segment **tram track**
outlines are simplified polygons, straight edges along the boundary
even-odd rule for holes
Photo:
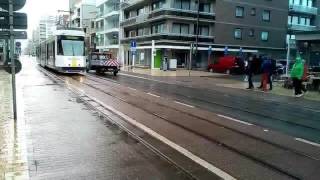
[[[131,137],[143,145],[148,149],[162,158],[170,164],[185,173],[190,177],[190,179],[198,180],[198,178],[194,176],[191,172],[182,166],[177,163],[168,156],[164,154],[158,149],[151,144],[146,141],[143,137],[141,137],[131,130],[124,125],[120,122],[118,122],[109,117],[110,116],[105,115],[105,117],[108,121],[117,126],[123,131],[125,132]],[[53,73],[46,69],[42,67],[37,68],[48,76],[56,83],[60,81],[64,83],[65,77]],[[101,110],[99,110],[94,106],[86,101],[83,96],[78,97],[83,100],[88,105],[93,109],[104,114]],[[82,92],[77,92],[77,90],[71,89],[69,87],[69,90],[78,95],[82,94],[80,93]]]
[[[121,101],[133,106],[137,107],[147,113],[155,116],[169,123],[186,130],[187,131],[197,135],[227,149],[253,161],[258,164],[260,164],[273,170],[277,172],[285,175],[293,179],[302,179],[302,178],[282,168],[280,168],[266,161],[251,155],[246,152],[242,151],[222,142],[219,140],[208,136],[191,128],[186,127],[178,123],[173,122],[169,119],[163,116],[162,115],[139,106],[139,105],[126,100],[101,88],[97,86],[96,87],[97,83],[93,85],[85,82],[81,82],[81,83],[97,90],[103,93]],[[299,156],[303,156],[305,158],[309,158],[315,160],[319,160],[311,157],[307,155],[289,148],[267,141],[263,139],[252,136],[220,124],[216,123],[204,118],[188,113],[187,115],[198,119],[204,121],[214,124],[217,126],[228,129],[235,133],[243,135],[261,142],[266,143],[277,148],[281,149],[285,151],[291,152]],[[167,107],[161,103],[151,102],[156,104],[158,106],[162,106],[163,108]],[[176,108],[174,110],[180,113],[187,113]],[[73,77],[71,77],[74,81],[79,81]],[[91,78],[90,78],[92,82],[93,81],[98,82]],[[105,80],[107,78],[99,78]],[[113,81],[109,81],[113,83]],[[95,76],[90,76],[93,77]]]
[[[275,121],[288,124],[292,126],[297,126],[295,127],[304,128],[306,132],[307,131],[311,130],[316,131],[320,131],[320,129],[316,127],[314,127],[307,125],[288,120],[283,119],[274,117],[269,115],[251,111],[247,109],[245,109],[238,107],[232,106],[217,102],[209,101],[195,97],[193,97],[186,95],[174,92],[172,94],[175,96],[181,97],[183,99],[189,100],[189,102],[196,101],[205,103],[210,105],[219,106],[229,109],[232,111],[235,110],[249,114],[259,117],[267,118],[269,120]],[[114,80],[110,80],[109,78],[97,76],[97,75],[90,74],[86,74],[89,76],[112,82],[114,83],[115,82],[120,83]],[[254,122],[249,122],[252,123],[256,123]],[[206,109],[209,110],[210,112],[210,109]],[[259,124],[258,124],[256,125],[261,125]]]
[[[151,114],[167,122],[173,124],[178,127],[184,129],[189,132],[191,132],[214,143],[224,147],[225,148],[249,159],[264,166],[279,172],[288,176],[294,179],[301,179],[301,178],[297,176],[290,173],[283,169],[273,165],[268,162],[265,161],[251,155],[246,152],[237,149],[233,147],[228,145],[217,139],[207,136],[202,133],[195,130],[191,128],[186,127],[178,123],[173,122],[167,118],[155,112],[149,110],[129,101],[127,101],[105,90],[94,85],[92,85],[88,83],[83,83],[88,86],[96,89],[106,94],[126,103],[143,110],[145,112],[149,114]],[[318,161],[320,159],[316,159],[306,154],[297,151],[290,148],[285,147],[275,143],[270,142],[265,140],[242,132],[229,127],[225,126],[222,125],[192,114],[191,113],[187,113],[176,108],[173,109],[182,113],[187,114],[194,117],[199,119],[216,125],[220,127],[225,128],[234,132],[262,142],[276,147],[281,149],[285,151],[291,152],[299,156],[303,156],[303,157]],[[153,103],[159,106],[165,107],[167,107],[159,103],[153,101],[152,103]],[[93,79],[90,80],[94,81]]]

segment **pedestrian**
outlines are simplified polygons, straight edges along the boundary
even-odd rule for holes
[[[248,88],[246,89],[253,89],[254,87],[252,79],[253,78],[254,70],[254,65],[253,61],[255,58],[254,56],[250,56],[248,62],[247,66],[246,71],[248,78]]]
[[[266,56],[264,56],[263,58],[262,56],[262,61],[263,61],[261,66],[262,74],[261,83],[259,87],[257,88],[264,89],[262,90],[267,91],[267,85],[270,84],[269,90],[272,90],[272,64],[271,59]]]
[[[305,61],[306,60],[302,60],[302,61],[304,65],[304,70],[302,78],[302,82],[307,82],[308,80],[308,73],[309,75],[308,67]],[[305,95],[307,92],[307,87],[303,85],[302,86],[302,90],[304,93]]]
[[[304,65],[302,60],[300,56],[297,56],[294,64],[290,74],[293,82],[294,92],[295,97],[301,97],[303,96],[302,89],[302,80],[304,72]]]

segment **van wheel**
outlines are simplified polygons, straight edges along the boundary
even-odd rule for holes
[[[114,71],[113,74],[115,76],[117,76],[118,71]]]

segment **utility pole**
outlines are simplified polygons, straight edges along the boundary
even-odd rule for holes
[[[289,37],[288,41],[287,50],[287,55],[286,70],[286,76],[288,76],[289,69],[290,65],[289,67],[290,59],[290,54],[291,44],[291,40]]]
[[[12,87],[13,103],[13,107],[14,119],[15,123],[17,119],[17,113],[16,96],[16,84],[15,73],[16,75],[15,68],[14,50],[14,34],[13,24],[14,26],[13,17],[13,0],[8,0],[9,4],[9,15],[10,33],[10,53],[11,63],[12,81]]]
[[[197,59],[198,53],[198,49],[199,33],[199,22],[200,6],[200,1],[198,0],[196,1],[197,5],[197,15],[196,30],[196,40],[195,44],[196,48],[194,57],[196,58],[194,59]],[[190,76],[190,72],[192,68],[192,60],[190,63],[189,77]]]

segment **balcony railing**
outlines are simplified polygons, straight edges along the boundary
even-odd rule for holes
[[[288,26],[290,30],[299,31],[313,31],[317,30],[317,27],[315,26],[307,25],[293,24],[289,24]]]
[[[289,5],[289,11],[297,12],[302,13],[316,15],[318,15],[318,8],[314,7],[305,6],[301,5]]]

